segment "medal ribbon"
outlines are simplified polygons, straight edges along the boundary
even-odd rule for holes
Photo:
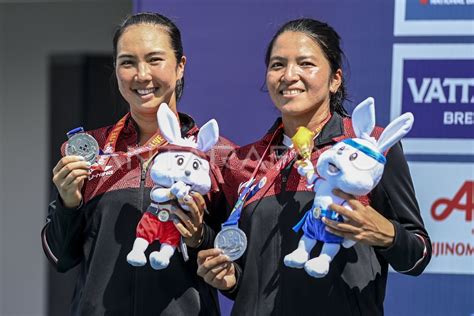
[[[102,169],[108,162],[112,157],[123,156],[130,158],[137,155],[143,157],[147,153],[151,153],[150,157],[157,151],[159,147],[165,145],[167,142],[161,134],[159,130],[142,146],[133,149],[133,150],[126,152],[115,152],[117,142],[118,138],[126,123],[130,116],[130,113],[128,113],[118,121],[115,125],[112,130],[109,134],[104,145],[103,154],[99,156],[99,158],[96,164],[94,164],[95,169]],[[192,128],[188,133],[188,135],[194,132],[196,128]]]
[[[275,137],[282,128],[282,123],[274,132],[264,152],[250,178],[243,186],[236,202],[227,221],[222,224],[223,228],[227,226],[237,226],[240,218],[243,207],[247,204],[247,200],[254,196],[257,192],[267,184],[268,177],[272,179],[295,158],[297,154],[295,150],[293,149],[288,150],[278,161],[274,167],[268,170],[258,183],[254,185],[256,179],[256,175],[272,144]]]
[[[277,162],[274,167],[270,168],[257,184],[253,185],[255,182],[255,177],[268,151],[271,146],[276,135],[283,127],[282,123],[273,134],[262,156],[248,181],[244,185],[227,221],[222,224],[222,228],[229,226],[238,226],[238,222],[240,218],[243,207],[252,202],[263,194],[256,195],[256,193],[266,185],[269,187],[275,180],[278,174],[294,160],[298,154],[294,148],[289,148],[281,158]],[[331,116],[330,112],[328,115],[315,130],[317,136],[324,126],[329,120]]]

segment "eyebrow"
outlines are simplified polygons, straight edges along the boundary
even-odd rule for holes
[[[164,55],[167,53],[163,50],[155,50],[157,51],[153,51],[145,55],[146,58],[155,55]],[[117,59],[126,58],[134,58],[135,56],[131,54],[124,53],[119,55],[118,55]]]
[[[301,55],[303,56],[299,56],[295,59],[299,60],[308,59],[316,59],[316,57],[309,55]],[[287,58],[280,56],[274,56],[270,58],[270,62],[272,60],[287,60]]]

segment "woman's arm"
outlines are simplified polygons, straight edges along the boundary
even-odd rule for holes
[[[386,248],[376,248],[376,251],[398,272],[411,275],[417,275],[421,274],[431,259],[432,248],[429,236],[424,226],[407,163],[400,142],[392,147],[387,155],[387,162],[382,179],[376,188],[370,193],[372,207],[379,211],[386,218],[391,221],[395,230],[395,234],[393,244]]]
[[[84,206],[82,205],[76,208],[68,208],[64,206],[62,201],[55,186],[54,185],[48,211],[47,222],[42,230],[41,234],[43,249],[46,255],[55,268],[60,272],[65,272],[77,265],[82,259],[83,229],[85,220],[83,214]]]

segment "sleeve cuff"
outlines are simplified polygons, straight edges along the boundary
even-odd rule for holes
[[[399,223],[395,221],[391,221],[395,229],[395,235],[393,244],[387,248],[382,248],[376,247],[377,252],[383,256],[387,262],[391,265],[393,269],[400,273],[412,274],[420,264],[424,261],[428,254],[426,240],[420,235],[416,233],[411,234]],[[420,247],[418,245],[422,246],[421,254],[419,250]],[[419,244],[421,241],[422,245]]]
[[[394,227],[394,231],[395,233],[392,245],[388,247],[374,247],[379,253],[385,256],[389,256],[394,252],[396,252],[398,245],[402,245],[404,244],[402,238],[404,238],[400,236],[401,231],[400,233],[401,228],[400,224],[395,221],[391,220],[390,221]]]
[[[76,215],[78,210],[80,210],[83,206],[84,204],[82,198],[80,203],[77,207],[69,208],[65,206],[64,205],[62,200],[59,194],[58,195],[56,201],[56,212],[59,212],[60,214],[67,215]]]

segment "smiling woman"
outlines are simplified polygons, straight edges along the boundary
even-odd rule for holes
[[[157,125],[155,116],[158,107],[162,102],[167,103],[172,110],[177,114],[176,104],[182,93],[184,72],[186,62],[186,58],[183,54],[183,49],[179,37],[175,35],[177,29],[171,25],[167,27],[161,24],[149,23],[134,24],[130,21],[122,27],[123,32],[118,32],[114,38],[114,49],[116,58],[115,67],[119,90],[130,106],[130,114],[142,130],[140,143],[142,143],[157,130]]]
[[[389,264],[398,272],[413,275],[419,275],[430,261],[431,244],[421,218],[409,172],[400,144],[394,145],[387,155],[387,162],[382,180],[368,196],[355,197],[341,192],[336,194],[355,211],[342,213],[346,208],[331,203],[328,209],[320,209],[310,217],[324,222],[321,235],[332,233],[338,240],[343,238],[359,241],[354,247],[340,250],[331,263],[331,268],[325,277],[322,273],[308,275],[302,268],[307,269],[308,254],[312,249],[292,229],[312,206],[314,196],[295,167],[296,154],[291,150],[293,137],[298,127],[303,126],[315,133],[314,146],[310,159],[315,167],[322,153],[342,139],[354,137],[354,127],[343,106],[345,91],[339,35],[327,24],[311,19],[301,19],[288,22],[279,29],[268,46],[265,61],[267,67],[266,78],[269,95],[282,116],[259,141],[237,149],[222,172],[225,182],[223,189],[229,206],[239,205],[240,220],[235,219],[236,210],[230,218],[237,223],[247,237],[248,245],[245,254],[234,262],[219,249],[201,250],[198,256],[198,273],[209,283],[234,300],[232,315],[383,315],[383,304]],[[257,184],[266,179],[262,188],[246,202],[241,200],[239,185],[250,180]],[[288,263],[299,270],[290,268],[284,264],[284,256],[298,247],[310,249],[297,258],[289,258]],[[344,223],[326,220],[329,211],[339,212],[347,217]],[[319,253],[324,246],[319,241],[313,251]],[[373,137],[380,137],[381,128],[376,128]],[[248,158],[259,156],[261,161]],[[325,244],[336,244],[332,239]],[[366,168],[366,163],[359,166]]]
[[[71,315],[217,315],[219,311],[216,292],[196,275],[196,252],[190,249],[190,260],[186,262],[179,256],[173,256],[167,269],[158,272],[147,266],[137,268],[127,264],[126,255],[132,248],[136,235],[135,229],[143,213],[150,204],[150,192],[153,186],[150,174],[150,161],[164,143],[158,133],[157,112],[162,103],[167,103],[179,120],[182,136],[195,136],[199,130],[190,116],[177,112],[177,103],[183,91],[184,74],[186,58],[183,54],[180,32],[173,22],[161,15],[154,13],[140,13],[127,18],[118,28],[113,39],[115,69],[119,90],[129,105],[130,112],[114,125],[87,132],[95,138],[103,152],[114,154],[113,159],[105,159],[102,168],[97,164],[92,165],[79,156],[64,156],[53,169],[54,191],[50,206],[47,224],[42,232],[43,249],[57,271],[66,272],[80,263],[81,269],[76,284],[71,310]],[[185,212],[174,205],[171,210],[176,217],[174,224],[190,248],[195,247],[212,232],[203,222],[206,203],[200,193],[194,193],[185,203],[190,212]],[[216,148],[232,149],[233,143],[221,138],[217,146],[208,153],[217,165],[228,154]],[[147,249],[151,253],[159,248],[159,242]]]
[[[267,70],[267,85],[270,96],[275,106],[282,114],[284,128],[287,135],[294,135],[298,126],[307,126],[314,130],[330,113],[330,96],[338,90],[342,82],[342,72],[340,68],[333,73],[326,57],[320,46],[304,33],[289,31],[280,35],[273,44]]]

